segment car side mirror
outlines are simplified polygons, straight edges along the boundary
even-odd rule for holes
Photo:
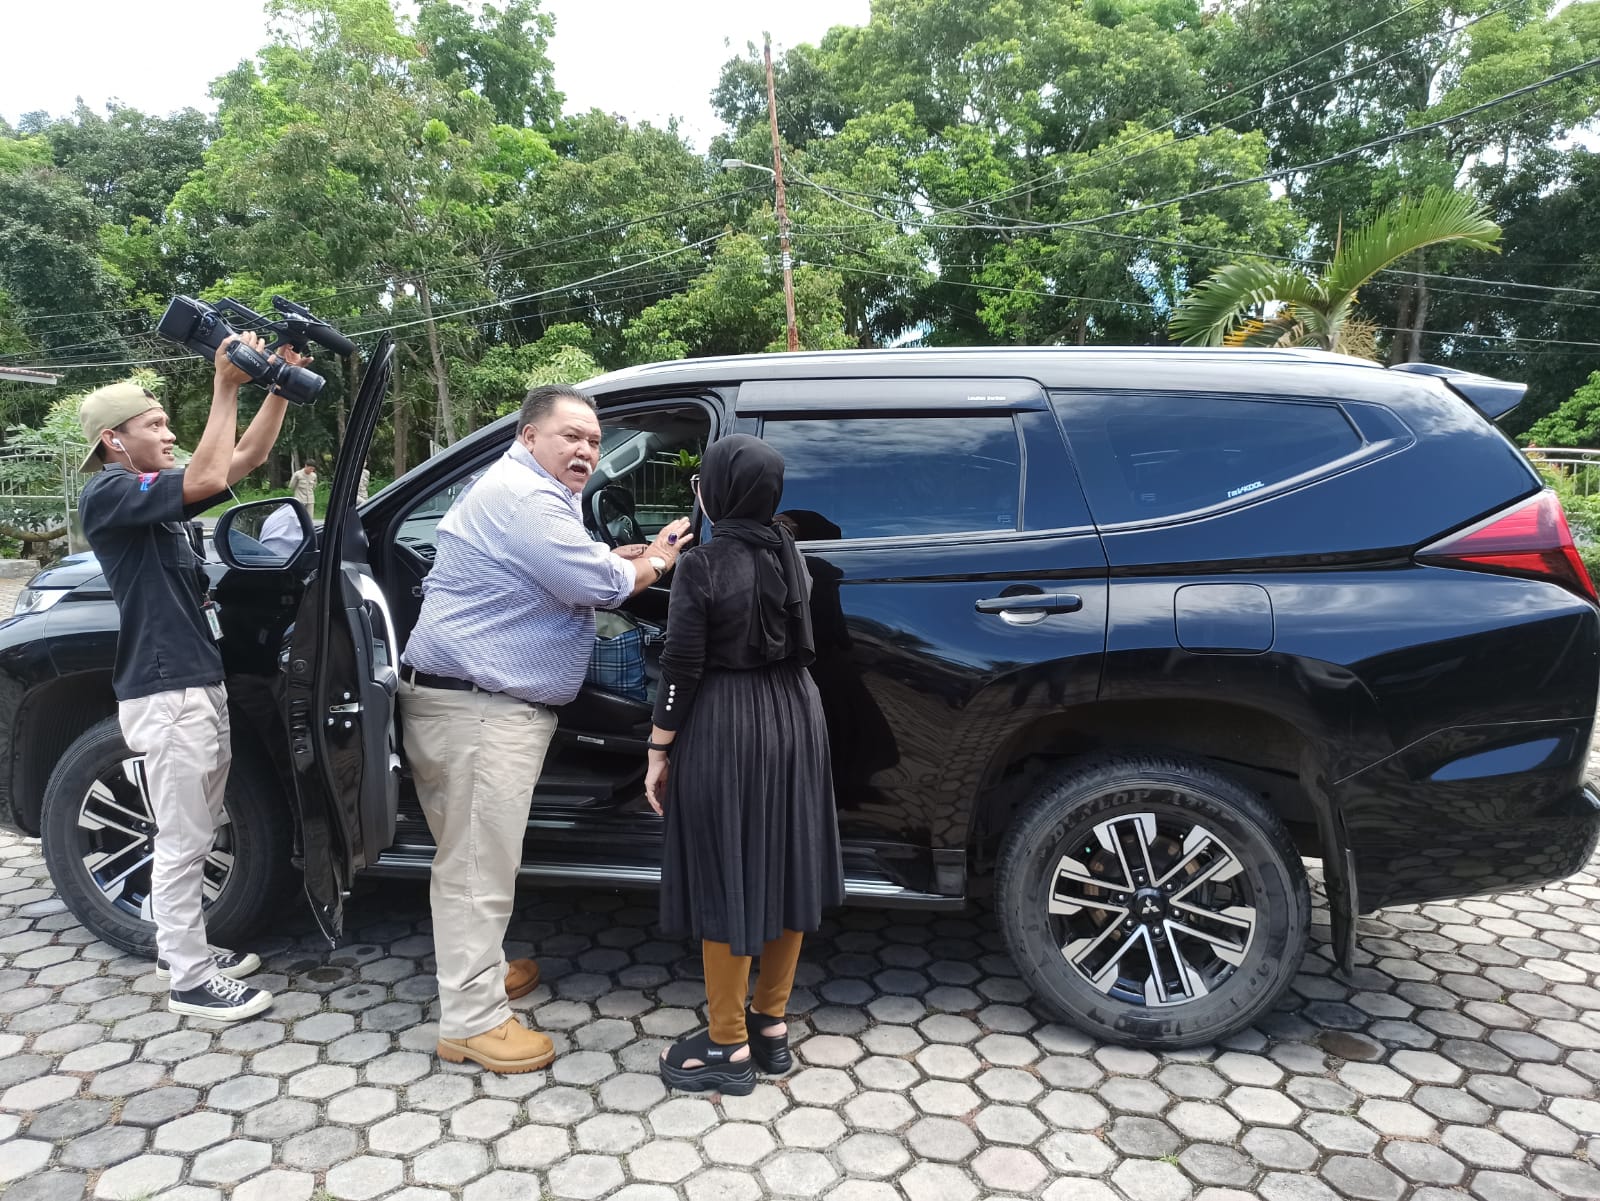
[[[294,565],[315,542],[315,531],[310,515],[299,502],[285,498],[272,498],[238,505],[226,511],[219,519],[213,535],[213,545],[218,557],[228,568],[245,571],[281,571]]]

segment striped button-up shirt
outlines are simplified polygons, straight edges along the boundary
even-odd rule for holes
[[[503,692],[527,701],[552,705],[569,703],[581,688],[595,636],[594,609],[615,607],[631,595],[636,578],[634,566],[589,537],[582,519],[579,497],[544,471],[518,442],[455,502],[437,527],[435,564],[423,583],[424,597],[419,619],[406,647],[402,661],[421,672],[467,680],[488,691]]]

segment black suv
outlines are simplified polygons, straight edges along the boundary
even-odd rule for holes
[[[641,541],[692,504],[688,482],[708,442],[735,430],[768,439],[787,459],[785,501],[815,578],[816,679],[828,714],[850,899],[866,905],[955,907],[988,886],[1017,964],[1041,998],[1095,1036],[1161,1047],[1213,1041],[1264,1013],[1297,971],[1312,911],[1302,854],[1322,859],[1337,953],[1349,965],[1357,915],[1388,905],[1539,885],[1581,868],[1600,832],[1600,799],[1583,781],[1600,680],[1600,613],[1556,498],[1493,422],[1520,398],[1521,386],[1415,364],[1403,371],[1307,351],[976,349],[797,354],[675,362],[620,371],[590,382],[605,428],[601,463],[583,497],[594,535],[613,543]],[[393,351],[380,345],[354,408],[320,536],[298,509],[299,551],[264,553],[263,507],[239,506],[219,522],[215,546],[236,754],[224,826],[207,868],[210,931],[230,943],[274,912],[297,873],[330,940],[356,875],[423,875],[433,853],[392,720],[398,653],[416,619],[438,520],[456,494],[509,446],[514,418],[481,429],[355,509],[356,480],[378,420]],[[138,763],[120,740],[110,682],[118,615],[91,560],[42,575],[0,635],[0,819],[41,835],[56,885],[76,916],[108,942],[147,953],[150,820]],[[641,798],[649,700],[589,685],[570,707],[533,798],[522,869],[529,882],[649,888],[658,880],[661,824]],[[654,587],[627,604],[653,655],[670,597]]]

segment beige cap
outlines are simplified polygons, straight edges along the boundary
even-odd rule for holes
[[[98,453],[101,433],[119,426],[129,420],[161,405],[155,396],[133,382],[122,382],[101,387],[90,393],[81,403],[79,417],[83,440],[90,445],[88,455],[80,466],[80,472],[90,473],[99,470],[102,464]]]

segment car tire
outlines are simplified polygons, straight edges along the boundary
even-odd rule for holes
[[[1076,765],[1051,778],[1008,832],[998,861],[995,894],[1002,929],[1017,967],[1038,995],[1067,1021],[1099,1039],[1156,1050],[1216,1043],[1270,1011],[1294,977],[1306,948],[1311,907],[1307,873],[1282,822],[1257,796],[1207,763],[1163,756],[1119,756]]]
[[[116,717],[98,722],[71,744],[50,776],[42,803],[41,832],[44,857],[54,884],[68,909],[98,938],[133,955],[155,958],[155,926],[149,915],[147,861],[154,821],[137,822],[141,801],[134,765],[141,761],[125,743]],[[251,754],[239,755],[237,748],[224,799],[225,817],[207,868],[204,909],[208,940],[215,945],[237,947],[278,909],[297,876],[291,861],[293,822],[270,767]],[[97,880],[92,860],[104,865]],[[116,883],[127,867],[132,872]]]

